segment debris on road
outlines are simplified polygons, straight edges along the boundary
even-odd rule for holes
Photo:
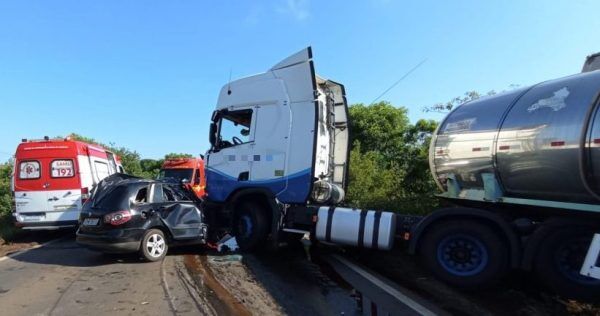
[[[230,251],[234,252],[238,250],[239,248],[236,238],[228,234],[227,234],[217,242],[217,251],[220,252]]]

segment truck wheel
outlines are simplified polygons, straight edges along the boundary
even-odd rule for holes
[[[234,232],[238,245],[242,251],[251,251],[257,249],[260,245],[264,245],[264,241],[266,240],[268,233],[268,222],[265,211],[259,204],[251,202],[247,202],[241,204],[234,218]]]
[[[509,253],[506,245],[498,234],[489,227],[476,221],[466,220],[455,220],[441,223],[428,230],[421,244],[422,248],[420,253],[425,264],[435,276],[445,282],[458,287],[469,289],[478,288],[495,283],[508,271],[509,263],[508,259]]]
[[[163,232],[158,229],[150,229],[145,233],[141,243],[140,252],[141,256],[147,261],[157,261],[161,260],[165,257],[168,250],[167,242]]]
[[[584,276],[579,273],[595,231],[585,227],[572,227],[565,229],[558,229],[547,236],[542,242],[535,261],[535,271],[538,279],[557,294],[570,298],[580,299],[590,301],[597,301],[600,296],[600,280]]]

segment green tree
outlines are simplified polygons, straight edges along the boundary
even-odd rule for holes
[[[436,121],[428,120],[421,120],[412,126],[408,120],[406,108],[394,106],[388,102],[380,102],[367,106],[360,104],[352,105],[349,110],[353,147],[350,157],[350,175],[347,202],[354,207],[369,208],[382,208],[390,210],[398,210],[423,213],[431,210],[437,202],[433,195],[436,189],[430,174],[428,164],[428,147],[431,136],[437,125]]]
[[[140,159],[140,164],[144,177],[154,179],[157,177],[163,162],[163,159]]]
[[[10,184],[12,172],[12,162],[0,163],[0,244],[2,244],[6,241],[12,240],[17,233],[17,230],[12,223],[11,213],[13,209],[13,197],[10,188]]]
[[[193,158],[194,156],[190,154],[184,153],[168,153],[170,154],[166,154],[164,158],[166,161],[166,159],[181,158]]]
[[[350,120],[351,142],[358,140],[362,143],[362,152],[377,151],[385,155],[393,155],[399,144],[404,133],[410,124],[407,115],[407,111],[405,107],[396,108],[388,102],[384,101],[367,106],[362,104],[355,104],[349,107]]]
[[[13,207],[12,204],[12,195],[10,189],[10,184],[12,172],[12,163],[9,162],[0,164],[0,216],[4,217],[6,216],[10,216]]]
[[[140,161],[140,155],[135,151],[129,149],[125,147],[118,147],[113,143],[106,144],[99,142],[92,138],[80,135],[75,133],[71,133],[70,137],[75,140],[78,140],[102,146],[114,153],[120,158],[121,162],[126,173],[133,175],[142,177],[146,176],[141,166]]]
[[[462,96],[458,96],[447,102],[443,103],[438,103],[431,106],[424,107],[423,110],[425,112],[429,112],[448,113],[454,108],[462,104],[478,99],[482,96],[479,92],[475,91],[469,91],[464,93]],[[490,91],[487,95],[491,95],[495,94],[495,91]]]

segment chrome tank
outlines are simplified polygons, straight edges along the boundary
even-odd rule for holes
[[[453,176],[461,189],[483,189],[482,174],[493,174],[498,182],[504,196],[531,199],[581,203],[600,203],[600,118],[598,110],[598,97],[600,90],[600,71],[593,71],[541,83],[533,86],[479,99],[459,106],[442,121],[432,140],[430,151],[430,165],[434,178],[441,189],[447,191],[446,179]]]

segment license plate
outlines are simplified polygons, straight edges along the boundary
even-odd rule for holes
[[[26,216],[27,215],[23,216],[23,221],[32,222],[40,221],[44,219],[46,217],[42,215]]]
[[[84,218],[83,225],[86,226],[97,226],[99,219],[97,218],[86,218],[85,220]]]

